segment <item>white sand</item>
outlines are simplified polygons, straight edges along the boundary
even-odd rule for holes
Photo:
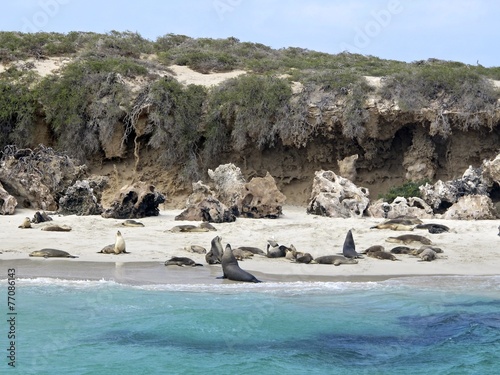
[[[372,225],[379,223],[384,219],[365,218],[361,219],[336,219],[307,214],[304,207],[284,206],[284,215],[278,219],[248,219],[238,218],[235,223],[214,224],[217,232],[187,233],[173,233],[168,230],[178,224],[199,224],[195,222],[174,221],[174,217],[182,210],[161,211],[159,216],[140,219],[146,227],[126,227],[121,225],[122,220],[107,219],[97,216],[54,215],[50,224],[66,224],[72,227],[71,232],[48,232],[40,229],[49,223],[33,224],[33,229],[18,229],[24,217],[33,218],[34,210],[18,209],[15,215],[0,216],[0,262],[5,268],[12,264],[30,265],[28,275],[39,276],[36,270],[49,264],[57,264],[58,272],[67,267],[63,277],[76,277],[80,275],[77,265],[82,265],[83,272],[89,272],[89,262],[98,262],[102,274],[106,274],[105,268],[110,265],[114,269],[122,265],[133,265],[134,272],[140,272],[142,263],[145,269],[153,267],[157,272],[167,268],[182,279],[181,267],[163,266],[164,262],[172,256],[186,256],[205,265],[192,270],[212,278],[222,274],[220,265],[207,265],[203,255],[189,252],[183,249],[192,244],[203,246],[209,251],[211,240],[217,235],[222,236],[223,247],[229,242],[232,246],[256,246],[265,250],[268,238],[274,238],[277,242],[288,246],[292,244],[300,251],[312,253],[313,257],[341,253],[346,232],[352,229],[357,251],[360,252],[372,245],[383,245],[387,251],[398,245],[384,241],[387,237],[410,233],[423,235],[431,239],[434,245],[444,250],[436,261],[422,262],[410,255],[396,255],[401,261],[380,260],[366,257],[354,265],[342,265],[296,264],[283,258],[273,259],[257,255],[239,263],[242,269],[258,273],[261,277],[281,275],[289,280],[312,280],[323,277],[334,278],[375,279],[399,276],[428,275],[500,275],[500,251],[497,220],[481,221],[423,220],[444,224],[451,228],[450,233],[430,234],[426,230],[416,229],[412,232],[370,229]],[[67,251],[79,257],[75,259],[46,259],[28,257],[29,252],[42,248],[55,248]],[[129,254],[97,254],[104,246],[113,243],[117,229],[123,234]],[[45,271],[44,276],[50,276],[51,271]]]

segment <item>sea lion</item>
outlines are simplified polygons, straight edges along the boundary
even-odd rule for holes
[[[217,231],[217,229],[211,224],[207,222],[203,222],[199,224],[199,228],[204,228],[209,230],[210,231]]]
[[[304,253],[302,256],[298,256],[295,260],[295,262],[299,263],[303,263],[307,264],[311,263],[314,259],[310,253]]]
[[[420,259],[419,261],[431,261],[436,259],[437,257],[437,255],[435,251],[429,248],[425,248],[421,253],[417,255],[421,258]]]
[[[411,220],[405,219],[389,219],[377,225],[370,227],[370,229],[389,229],[397,231],[413,231],[413,225]]]
[[[327,256],[322,256],[315,258],[314,259],[313,263],[322,264],[332,264],[336,266],[338,266],[342,264],[358,264],[358,260],[357,260],[353,258],[348,258],[342,255],[325,255]]]
[[[388,260],[396,261],[400,260],[396,258],[392,253],[383,251],[372,251],[366,254],[368,255],[366,256],[370,257],[383,260]]]
[[[126,254],[130,253],[126,251],[126,247],[125,242],[122,235],[120,231],[117,231],[115,239],[115,243],[106,246],[97,253],[112,254],[120,254],[122,253]]]
[[[203,266],[202,264],[198,263],[197,263],[193,260],[187,257],[175,257],[175,256],[165,262],[165,266],[173,265],[182,266],[189,266],[193,267],[198,266]]]
[[[230,280],[236,281],[251,282],[257,283],[262,282],[255,277],[255,276],[248,272],[240,268],[238,262],[233,253],[230,244],[227,244],[225,249],[223,253],[221,264],[222,264],[223,276],[218,278],[226,278]]]
[[[411,253],[413,255],[418,255],[427,249],[430,249],[437,253],[443,253],[443,250],[440,248],[432,246],[424,245],[417,249],[413,249]]]
[[[71,227],[67,225],[50,224],[41,228],[42,231],[57,231],[68,232],[72,230],[72,228]]]
[[[42,257],[46,258],[51,257],[74,258],[77,258],[77,256],[71,255],[68,252],[61,250],[49,248],[42,248],[44,249],[34,251],[29,254],[30,257]]]
[[[236,249],[232,249],[234,255],[237,260],[242,260],[251,258],[255,255],[251,252],[240,248],[234,248]]]
[[[251,252],[256,255],[266,255],[266,253],[261,249],[257,247],[247,246],[239,246],[238,248],[243,250]]]
[[[289,249],[289,248],[283,245],[278,245],[278,243],[273,240],[268,240],[268,243],[266,249],[267,254],[265,255],[269,258],[273,258],[284,257],[286,256],[287,249]]]
[[[41,214],[39,211],[36,211],[32,220],[33,223],[40,223],[48,221],[52,221],[53,220],[44,210]]]
[[[202,254],[206,254],[207,252],[205,248],[201,246],[197,245],[192,245],[185,247],[185,250],[195,253]]]
[[[29,217],[25,217],[21,225],[18,226],[18,228],[26,229],[28,228],[32,228],[30,219]]]
[[[350,229],[347,233],[343,246],[343,252],[342,254],[347,258],[362,258],[362,256],[356,252],[355,247],[355,245],[351,230]]]
[[[170,229],[171,232],[207,232],[210,230],[207,228],[198,226],[187,224],[185,225],[179,225],[175,226]]]
[[[129,219],[128,219],[121,223],[122,226],[133,227],[144,227],[144,224],[141,222],[135,220]]]
[[[408,244],[414,242],[419,242],[426,245],[430,245],[432,244],[431,240],[423,236],[411,234],[406,234],[401,236],[393,237],[388,237],[386,240],[387,242],[398,243]]]
[[[220,264],[222,259],[223,253],[222,242],[222,237],[220,236],[215,236],[211,241],[211,247],[210,251],[206,254],[205,259],[208,264]]]
[[[392,248],[390,251],[390,253],[397,254],[410,254],[413,249],[410,248],[405,246],[399,246]]]
[[[429,224],[420,224],[415,227],[418,229],[427,229],[429,233],[434,234],[442,233],[447,232],[449,231],[449,227],[446,226],[441,224],[431,223],[427,223]]]
[[[379,245],[373,245],[361,252],[361,254],[368,254],[370,252],[383,251],[385,250],[383,246]]]

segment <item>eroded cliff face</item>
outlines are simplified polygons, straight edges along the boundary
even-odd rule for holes
[[[331,170],[340,175],[339,161],[350,155],[359,155],[354,164],[356,172],[355,183],[370,190],[370,199],[374,200],[394,186],[400,185],[406,181],[423,181],[450,180],[458,177],[471,165],[477,168],[484,159],[494,158],[498,154],[500,146],[500,129],[497,118],[492,128],[484,127],[477,129],[460,130],[451,122],[451,135],[432,134],[432,112],[417,115],[402,112],[395,106],[390,107],[385,103],[373,103],[369,109],[370,117],[366,127],[365,136],[360,140],[344,138],[341,131],[342,125],[337,119],[339,114],[334,111],[319,114],[314,107],[310,111],[323,119],[320,125],[330,130],[320,136],[313,136],[304,147],[298,148],[278,142],[275,147],[262,150],[256,148],[246,149],[238,153],[222,153],[209,167],[213,169],[221,164],[233,163],[240,168],[247,181],[254,177],[263,177],[268,172],[274,177],[279,188],[287,197],[286,204],[306,205],[310,197],[314,173],[319,170]],[[167,205],[178,207],[183,206],[191,188],[190,182],[179,180],[176,170],[165,170],[158,162],[158,152],[147,147],[140,142],[131,142],[120,150],[120,157],[107,158],[104,151],[103,157],[93,161],[90,167],[92,173],[110,176],[110,192],[131,181],[142,180],[154,184],[158,190],[167,194]],[[105,150],[117,149],[118,144],[106,146]],[[210,180],[205,176],[204,181]]]

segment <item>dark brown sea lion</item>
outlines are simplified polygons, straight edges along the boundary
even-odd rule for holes
[[[355,247],[355,245],[351,230],[350,229],[347,233],[343,246],[343,252],[342,254],[347,258],[362,258],[362,256],[356,252]]]
[[[222,265],[223,276],[218,278],[226,278],[230,280],[237,281],[249,282],[260,283],[261,281],[257,279],[254,275],[240,268],[238,262],[233,253],[230,244],[227,244],[223,254],[222,259],[221,265]]]

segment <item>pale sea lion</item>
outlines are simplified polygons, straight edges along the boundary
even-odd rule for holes
[[[243,250],[252,252],[253,254],[262,255],[266,255],[266,253],[261,249],[257,247],[247,246],[238,246],[238,248]]]
[[[43,249],[34,251],[29,254],[30,257],[42,257],[46,258],[51,257],[74,258],[77,258],[77,256],[70,255],[68,252],[61,250],[49,248],[45,248]]]
[[[170,259],[165,262],[165,266],[173,265],[182,266],[189,266],[193,267],[198,266],[203,266],[202,264],[198,263],[197,263],[193,260],[187,257],[171,257],[171,259]]]
[[[408,244],[414,242],[419,242],[423,244],[428,245],[432,244],[431,240],[423,236],[411,234],[407,234],[395,237],[390,237],[385,240],[388,242]]]
[[[29,217],[25,217],[21,225],[18,226],[18,228],[26,229],[28,228],[32,228],[30,219]]]
[[[115,239],[115,243],[106,246],[97,253],[112,254],[120,254],[122,253],[126,254],[130,253],[126,251],[126,245],[122,235],[120,231],[117,231]]]
[[[366,256],[370,257],[383,260],[388,260],[396,261],[400,260],[396,258],[392,253],[383,251],[372,251],[366,254],[368,255]]]
[[[42,231],[57,231],[68,232],[72,230],[72,228],[71,227],[67,225],[50,224],[41,228]]]
[[[356,252],[355,247],[355,245],[351,230],[350,229],[347,233],[343,246],[343,255],[348,258],[362,258],[362,256]]]
[[[144,224],[141,222],[135,220],[129,219],[128,219],[121,223],[122,226],[133,227],[144,227]]]
[[[314,258],[313,264],[314,263],[321,264],[332,264],[336,266],[338,266],[342,264],[358,264],[358,260],[357,260],[353,258],[348,258],[342,255],[327,255]]]
[[[240,248],[234,248],[236,249],[232,249],[234,255],[237,260],[242,260],[251,258],[255,255],[251,252]]]
[[[255,276],[239,267],[238,262],[233,253],[230,244],[227,244],[223,254],[221,263],[222,265],[223,276],[218,278],[226,278],[230,280],[238,281],[259,283],[260,282]]]
[[[417,249],[413,249],[411,253],[413,255],[418,255],[427,249],[430,249],[437,253],[443,253],[443,250],[440,248],[432,246],[426,245],[424,245]]]
[[[175,226],[170,229],[171,232],[208,232],[209,230],[208,228],[187,224],[185,225],[179,225]]]
[[[208,264],[220,264],[222,259],[223,253],[222,242],[222,238],[221,236],[217,236],[212,239],[211,243],[211,247],[210,251],[206,254],[205,259]]]
[[[420,254],[417,255],[421,258],[420,259],[419,261],[431,261],[436,259],[437,257],[437,255],[435,251],[429,248],[425,248]]]
[[[197,245],[192,245],[185,247],[185,250],[195,253],[202,254],[206,254],[207,252],[205,248],[201,246]]]

